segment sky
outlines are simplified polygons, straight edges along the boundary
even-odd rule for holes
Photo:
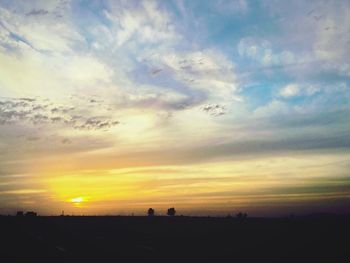
[[[145,214],[150,206],[161,216],[168,207],[175,207],[180,215],[227,215],[243,211],[255,216],[268,216],[328,212],[350,214],[350,2],[338,0],[301,1],[253,0],[179,1],[35,0],[0,0],[0,214],[12,214],[19,210],[33,210],[43,215],[72,214],[104,215],[109,214]]]

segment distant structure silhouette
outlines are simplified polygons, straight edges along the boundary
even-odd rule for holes
[[[153,216],[155,215],[155,210],[153,208],[149,208],[147,212],[148,216],[152,217]]]
[[[169,208],[167,211],[167,215],[170,216],[175,216],[176,212],[175,208]]]
[[[37,213],[32,211],[29,211],[25,213],[25,216],[28,217],[36,217],[37,215]]]
[[[236,215],[237,219],[238,219],[242,220],[247,218],[248,217],[247,213],[244,213],[240,212]]]
[[[24,216],[24,212],[22,211],[17,211],[16,216]]]

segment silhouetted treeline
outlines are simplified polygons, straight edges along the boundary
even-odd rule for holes
[[[16,216],[20,217],[24,216],[29,217],[36,217],[37,215],[37,213],[32,211],[29,211],[25,213],[22,211],[17,211]]]

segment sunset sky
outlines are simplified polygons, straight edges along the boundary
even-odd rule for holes
[[[0,214],[12,214],[19,210],[33,210],[43,215],[60,214],[63,209],[66,214],[144,214],[150,206],[163,215],[167,207],[175,207],[180,215],[225,215],[244,211],[251,215],[267,216],[324,212],[350,213],[350,1],[279,1],[275,0],[159,1],[49,0],[35,1],[0,0]]]

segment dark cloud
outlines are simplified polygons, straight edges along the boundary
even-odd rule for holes
[[[195,79],[189,78],[185,78],[184,81],[191,83],[195,82]]]
[[[279,138],[267,140],[252,139],[248,141],[242,141],[216,145],[205,146],[186,151],[182,156],[189,159],[200,161],[219,158],[239,158],[243,156],[273,155],[277,153],[303,152],[308,151],[337,150],[350,150],[350,136],[346,135],[340,136],[322,136],[310,135],[298,138]]]
[[[64,144],[70,144],[73,142],[70,140],[71,139],[65,138],[61,140],[61,143]]]
[[[283,186],[277,186],[273,187],[269,186],[268,188],[255,189],[254,193],[253,195],[249,189],[238,191],[226,191],[202,193],[196,193],[192,196],[213,197],[228,197],[230,196],[238,198],[242,198],[244,197],[248,199],[251,197],[255,197],[257,198],[265,196],[269,198],[275,198],[280,195],[282,196],[293,195],[305,195],[310,194],[314,195],[331,194],[343,196],[345,192],[346,197],[350,191],[350,185],[349,178],[346,178],[337,180],[333,180],[331,185],[327,182],[322,182],[322,178],[314,178],[310,179],[304,179],[304,185],[296,185],[287,187]],[[229,181],[235,181],[235,177],[231,178],[225,178]],[[258,181],[259,177],[254,180]]]
[[[41,9],[34,9],[29,12],[25,14],[28,16],[38,16],[47,15],[49,12],[47,10]]]
[[[113,121],[104,119],[96,118],[98,117],[93,117],[85,120],[82,124],[76,126],[74,127],[78,129],[95,130],[105,130],[110,128],[119,124],[119,121]]]
[[[53,117],[49,119],[54,123],[62,122],[63,120],[63,118],[61,117]]]
[[[38,111],[45,110],[45,108],[48,106],[44,105],[36,105],[32,107],[33,112],[34,111]]]
[[[40,124],[48,122],[49,118],[49,117],[43,114],[35,114],[34,116],[30,116],[29,119],[33,124]]]
[[[152,70],[151,74],[152,76],[156,76],[158,74],[163,70],[161,69],[156,69]]]
[[[202,110],[207,113],[211,115],[212,116],[219,116],[223,115],[227,113],[226,107],[224,105],[216,104],[208,104],[203,106],[202,105],[201,110]]]
[[[73,115],[75,108],[71,106],[53,105],[51,102],[52,107],[48,108],[47,101],[43,102],[33,98],[7,98],[0,101],[0,125],[6,125],[22,123],[26,122],[34,125],[41,124],[60,124],[69,126],[76,129],[97,130],[106,130],[120,123],[119,122],[105,117],[96,117],[77,115]]]
[[[30,111],[20,110],[4,110],[0,108],[0,125],[11,124],[21,121],[25,119],[29,116],[31,112]]]
[[[64,114],[74,110],[75,109],[74,107],[66,106],[59,106],[55,107],[51,109],[51,113],[55,114],[58,113],[62,113]]]
[[[29,141],[36,141],[40,140],[40,137],[34,136],[33,136],[26,137],[26,140]]]
[[[333,111],[329,112],[319,113],[291,116],[287,118],[276,118],[269,123],[269,127],[276,126],[282,126],[287,128],[310,127],[331,126],[343,123],[350,123],[350,110],[339,110],[337,111]]]
[[[50,110],[52,111],[50,112],[54,113],[58,113],[59,112],[58,108],[54,108]]]
[[[88,101],[91,103],[103,103],[103,100],[91,99]]]
[[[277,156],[290,156],[302,154],[346,153],[350,153],[350,130],[349,121],[345,121],[350,117],[350,113],[344,114],[342,118],[338,119],[335,114],[326,114],[328,117],[328,122],[322,120],[315,116],[315,121],[308,117],[311,123],[311,126],[304,122],[304,116],[294,117],[294,120],[273,120],[269,119],[261,120],[249,120],[246,125],[241,124],[237,126],[233,125],[230,131],[232,135],[231,141],[224,143],[209,143],[203,142],[201,146],[196,147],[186,146],[175,151],[171,149],[166,149],[155,151],[134,152],[126,156],[116,156],[115,158],[124,159],[137,166],[140,163],[150,165],[170,165],[181,164],[204,163],[209,161],[222,160],[235,160]],[[244,139],[239,137],[246,132]]]
[[[34,98],[20,98],[19,100],[31,102],[33,102],[37,100]]]
[[[17,100],[8,100],[0,101],[0,106],[4,109],[9,109],[17,107],[26,107],[30,104],[28,102],[24,101],[21,100],[23,99],[19,99]]]

